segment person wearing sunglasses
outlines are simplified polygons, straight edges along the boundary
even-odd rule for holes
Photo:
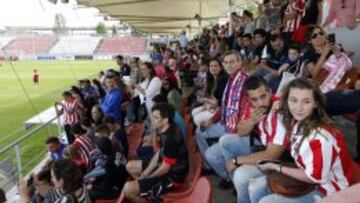
[[[307,70],[309,74],[310,77],[315,78],[320,73],[321,69],[328,58],[331,54],[331,50],[333,46],[333,44],[327,41],[325,31],[320,27],[318,26],[314,27],[314,28],[309,40],[309,46],[307,51],[305,51],[304,57],[306,64]]]

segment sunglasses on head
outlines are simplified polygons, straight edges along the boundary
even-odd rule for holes
[[[311,38],[314,39],[319,35],[322,36],[324,36],[325,33],[321,31],[317,33],[314,33]]]

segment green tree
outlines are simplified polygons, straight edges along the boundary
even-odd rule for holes
[[[99,22],[95,28],[97,34],[101,34],[102,35],[107,33],[106,27],[104,23],[100,22]]]

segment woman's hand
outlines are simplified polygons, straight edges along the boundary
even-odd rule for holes
[[[262,171],[279,171],[280,169],[280,164],[271,163],[259,164],[261,162],[260,160],[257,164],[257,167]]]

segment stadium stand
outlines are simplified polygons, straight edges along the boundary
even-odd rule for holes
[[[14,40],[8,44],[8,45],[5,49],[6,52],[11,55],[18,55],[16,56],[25,55],[33,55],[46,54],[56,41],[54,37],[50,36],[42,35],[44,36],[31,36],[19,37]]]
[[[83,36],[67,36],[60,38],[59,41],[57,42],[49,52],[50,55],[67,55],[70,53],[76,55],[92,55],[97,46],[101,39],[101,37]]]
[[[0,37],[0,48],[5,48],[14,38],[15,37],[11,37],[5,36],[7,37],[3,36],[5,37]]]
[[[101,42],[101,43],[97,49],[96,48],[95,54],[126,54],[143,54],[145,50],[145,47],[146,43],[145,38],[141,37],[105,37]]]

